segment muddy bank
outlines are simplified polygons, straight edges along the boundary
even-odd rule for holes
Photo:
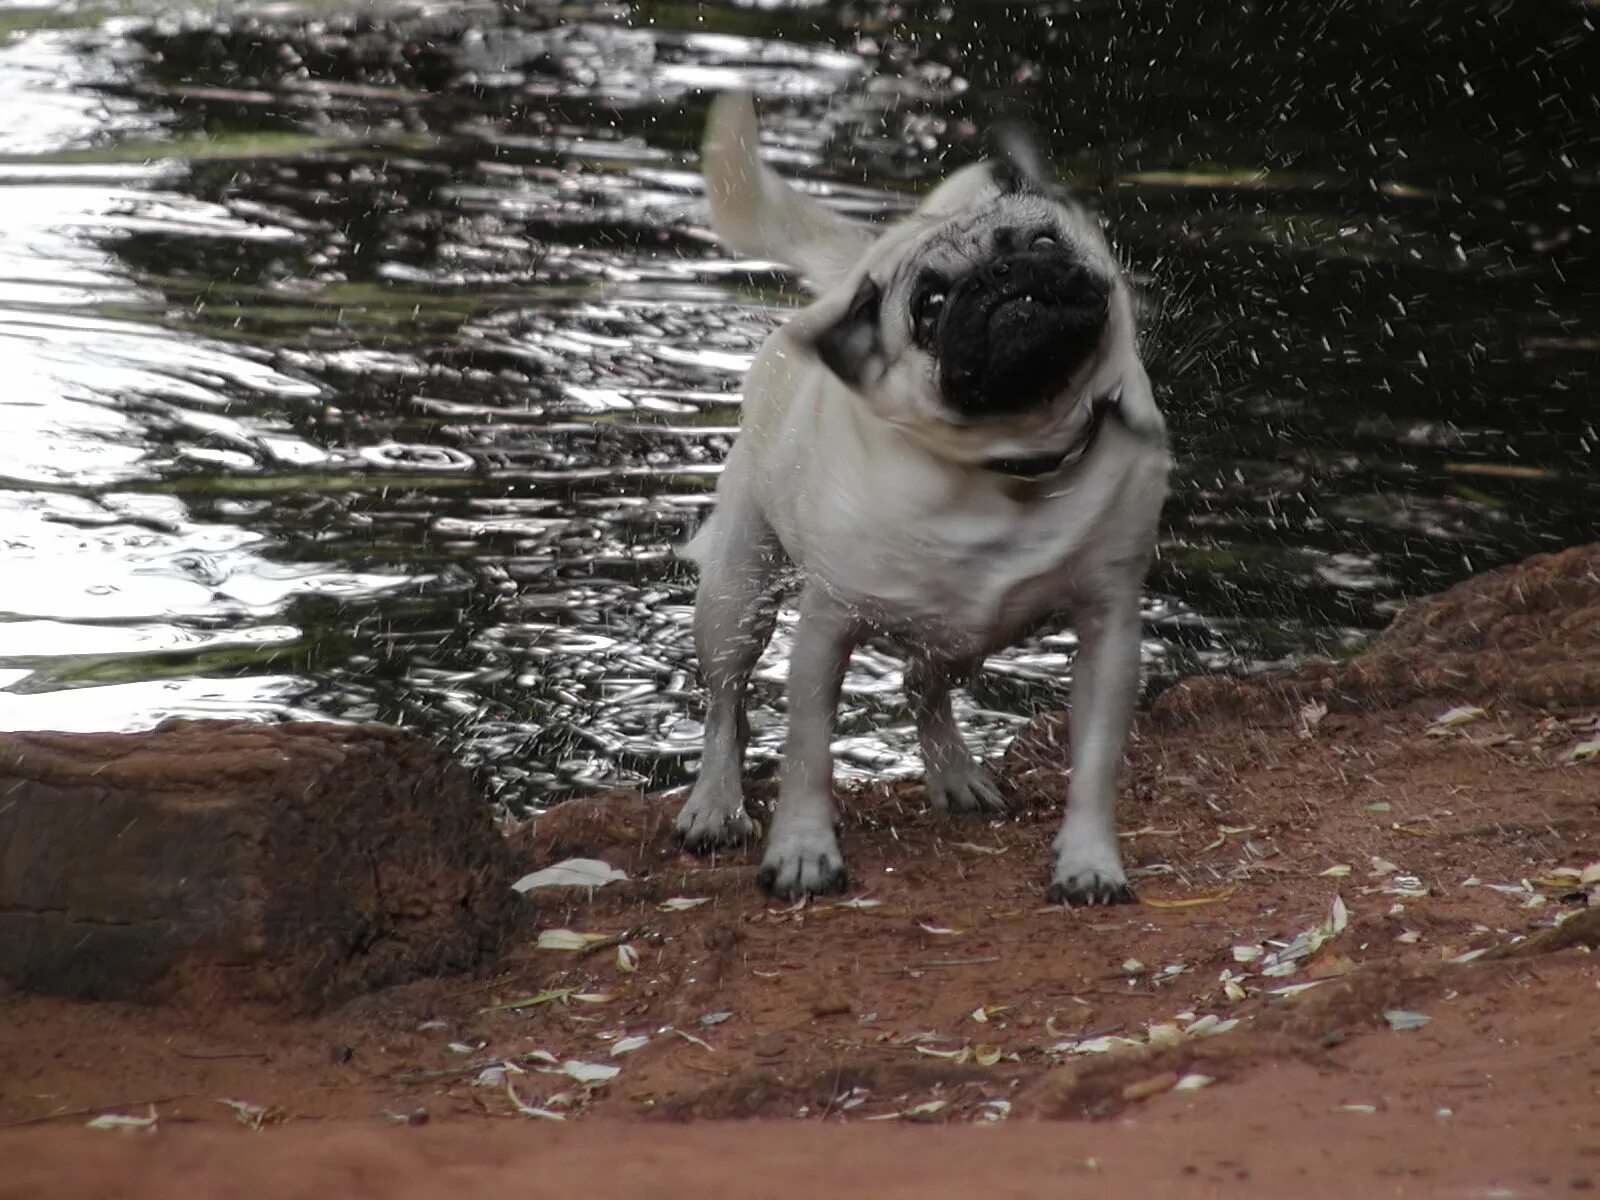
[[[237,1006],[211,1010],[74,1003],[14,993],[0,999],[0,1123],[13,1172],[0,1195],[38,1195],[71,1155],[84,1190],[137,1161],[153,1190],[167,1170],[218,1174],[273,1159],[263,1190],[308,1195],[347,1168],[361,1181],[349,1194],[422,1195],[419,1169],[483,1191],[527,1169],[613,1172],[608,1195],[657,1195],[674,1180],[710,1181],[726,1195],[763,1162],[824,1160],[763,1186],[772,1195],[872,1186],[873,1194],[966,1194],[1037,1195],[1095,1164],[1128,1189],[1159,1184],[1171,1194],[1305,1194],[1396,1195],[1564,1194],[1600,1183],[1599,911],[1600,740],[1600,546],[1495,572],[1407,610],[1365,656],[1252,683],[1195,682],[1161,699],[1137,731],[1123,795],[1122,826],[1142,905],[1070,912],[1040,902],[1063,786],[1062,722],[1040,718],[1001,763],[1015,810],[1001,819],[954,819],[931,812],[914,782],[861,788],[846,800],[844,841],[857,886],[842,899],[778,907],[753,888],[754,850],[699,862],[670,846],[671,802],[623,795],[570,803],[510,838],[525,868],[574,857],[600,858],[630,877],[596,890],[533,891],[524,901],[532,923],[491,973],[385,989],[312,1019]],[[632,1133],[639,1162],[602,1154],[613,1121],[672,1122]],[[936,1142],[947,1133],[897,1129],[926,1123],[996,1125],[994,1142]],[[106,1112],[154,1122],[153,1133],[82,1130]],[[782,1127],[678,1124],[751,1117],[799,1119]],[[225,1136],[240,1121],[262,1129],[254,1142]]]

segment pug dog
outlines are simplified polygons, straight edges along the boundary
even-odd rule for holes
[[[712,105],[702,156],[715,232],[735,253],[798,268],[817,297],[765,340],[744,382],[741,428],[718,484],[714,512],[684,550],[700,569],[693,629],[708,705],[701,771],[675,823],[679,844],[699,854],[752,837],[742,792],[747,681],[772,631],[780,572],[801,580],[788,684],[789,725],[777,800],[758,881],[784,899],[841,890],[848,880],[837,836],[831,741],[847,660],[863,637],[886,637],[903,647],[929,798],[940,809],[983,814],[1003,810],[1002,790],[968,750],[951,711],[950,689],[992,653],[1057,614],[1069,614],[1079,637],[1071,699],[1071,773],[1064,819],[1054,843],[1049,900],[1080,906],[1131,902],[1114,819],[1117,778],[1138,686],[1141,584],[1153,552],[1170,467],[1165,432],[1139,352],[1129,287],[1098,226],[1069,197],[1026,130],[1011,125],[995,133],[991,158],[956,171],[904,219],[882,231],[847,220],[794,189],[759,161],[756,113],[748,95],[721,94]]]

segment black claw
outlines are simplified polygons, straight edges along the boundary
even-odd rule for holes
[[[1120,904],[1137,904],[1137,898],[1131,886],[1125,883],[1115,884],[1096,879],[1091,885],[1085,885],[1053,883],[1047,891],[1047,902],[1074,907],[1107,907]]]
[[[673,834],[673,842],[678,848],[697,856],[704,856],[712,851],[716,844],[715,840],[704,833],[698,832],[690,834],[675,830]]]
[[[673,843],[679,848],[689,853],[702,857],[722,848],[733,848],[747,844],[752,838],[753,834],[727,832],[718,834],[702,830],[687,833],[675,828],[672,835]]]
[[[756,878],[759,886],[775,898],[785,900],[795,900],[804,895],[820,895],[837,893],[846,890],[849,881],[847,872],[841,868],[830,871],[826,859],[818,855],[817,861],[821,882],[813,888],[795,887],[778,887],[779,868],[774,865],[763,865],[758,870]]]
[[[841,868],[834,868],[830,871],[828,861],[819,855],[818,860],[819,872],[822,876],[823,881],[816,890],[816,894],[830,894],[844,891],[848,884],[848,874]]]

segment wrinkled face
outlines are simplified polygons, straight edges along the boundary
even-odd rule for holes
[[[1045,438],[1070,421],[1082,396],[1114,384],[1123,351],[1132,354],[1131,314],[1119,272],[1097,228],[1082,213],[1041,189],[1008,188],[992,169],[945,185],[955,192],[941,205],[939,194],[875,245],[851,283],[848,302],[835,298],[836,319],[814,337],[817,352],[829,368],[881,416],[972,447]]]
[[[909,281],[894,281],[908,296],[910,350],[932,357],[942,400],[953,415],[964,420],[1009,416],[1048,402],[1070,387],[1073,377],[1095,352],[1108,319],[1112,280],[1074,250],[1071,232],[1048,203],[1010,198],[993,211],[963,214],[942,223],[906,262]]]

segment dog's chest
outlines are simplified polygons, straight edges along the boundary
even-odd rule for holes
[[[1070,604],[1077,581],[1096,559],[1109,519],[1108,481],[1089,476],[1055,496],[1033,497],[1023,504],[995,489],[938,502],[925,497],[891,497],[869,487],[836,494],[811,523],[823,536],[809,538],[802,565],[852,601],[874,626],[955,657],[983,653],[1010,640],[1019,630]]]

